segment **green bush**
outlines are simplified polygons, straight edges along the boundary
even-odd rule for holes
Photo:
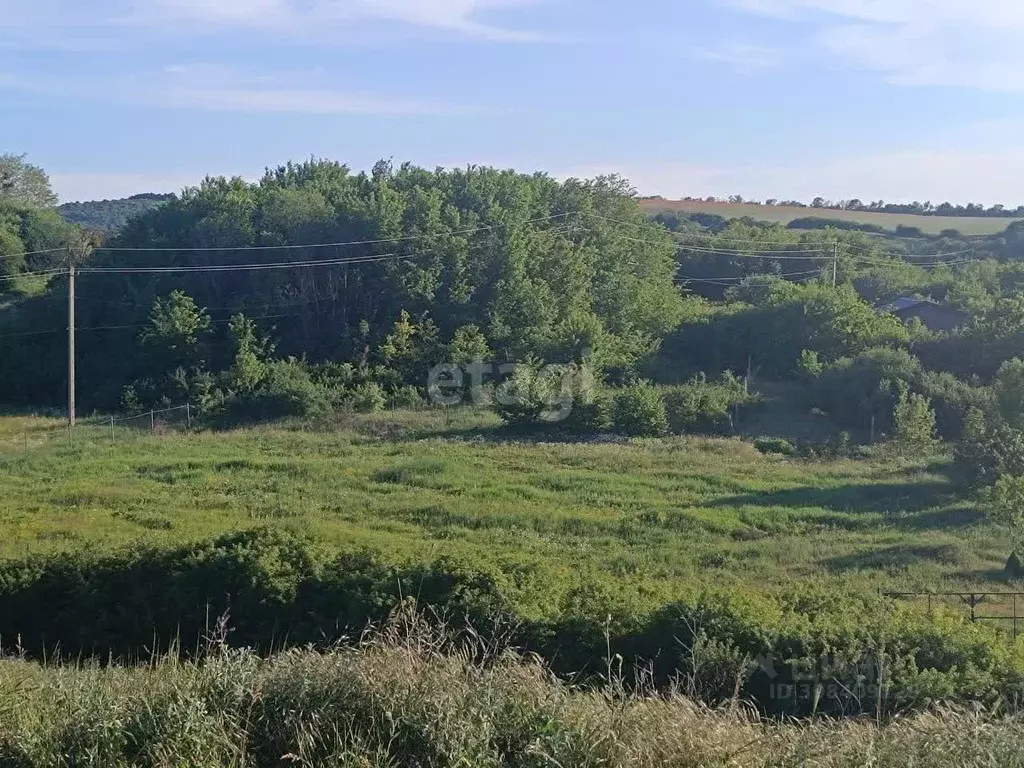
[[[395,566],[372,552],[334,554],[307,538],[277,530],[254,530],[176,549],[135,549],[112,555],[59,553],[0,563],[0,643],[33,656],[52,655],[56,649],[69,658],[129,659],[176,642],[184,655],[204,648],[221,615],[227,617],[226,643],[264,650],[311,644],[326,646],[388,616],[410,594],[415,594],[421,608],[475,626],[477,637],[497,638],[498,627],[505,627],[502,641],[549,658],[557,671],[584,682],[606,673],[609,654],[621,656],[626,679],[643,670],[659,686],[682,680],[711,703],[741,695],[768,712],[793,714],[870,712],[879,700],[861,691],[863,664],[884,654],[885,711],[925,705],[937,689],[947,698],[987,702],[1013,702],[1024,678],[1024,659],[1012,652],[992,629],[941,612],[928,616],[879,596],[798,591],[774,595],[738,590],[705,590],[681,596],[675,604],[664,606],[632,601],[603,583],[584,580],[577,586],[551,586],[545,603],[522,613],[514,599],[516,577],[490,565],[471,565],[449,559]],[[810,671],[826,692],[820,697],[777,698],[772,691],[807,679]]]
[[[562,424],[563,428],[572,434],[585,435],[590,435],[607,431],[613,427],[613,396],[607,391],[593,392],[589,397],[574,401],[571,412]]]
[[[542,365],[534,361],[518,365],[510,377],[496,388],[494,396],[496,400],[495,410],[508,427],[522,427],[540,425],[556,428],[566,428],[568,420],[579,428],[599,423],[601,410],[584,408],[574,422],[572,414],[578,404],[586,405],[594,396],[596,389],[592,374],[585,366],[573,365]]]
[[[814,380],[811,392],[812,404],[824,409],[838,424],[867,434],[873,426],[876,434],[887,433],[893,428],[892,416],[900,391],[910,389],[921,373],[921,362],[905,350],[875,347],[856,356],[839,359]]]
[[[391,392],[387,397],[387,406],[391,408],[401,409],[408,408],[421,408],[424,404],[424,400],[419,391],[415,386],[409,385],[405,385]]]
[[[893,440],[899,451],[914,455],[927,455],[935,450],[937,445],[936,432],[936,417],[929,401],[924,396],[903,392],[896,404],[893,417],[894,425]]]
[[[727,372],[717,382],[710,381],[702,374],[690,380],[687,384],[665,388],[663,393],[670,432],[675,434],[692,433],[715,435],[730,435],[735,432],[734,413],[756,402],[758,397],[749,394],[742,381]]]
[[[963,438],[956,444],[954,451],[954,473],[962,484],[972,488],[981,488],[993,485],[1002,476],[1024,476],[1024,431],[1014,429],[997,417],[986,418],[982,412],[975,409],[968,414]]]
[[[760,453],[768,455],[774,454],[788,456],[796,456],[798,451],[797,446],[788,440],[781,438],[761,438],[755,441],[754,446]]]
[[[370,381],[359,385],[347,393],[345,399],[346,406],[359,413],[372,413],[382,411],[387,405],[387,397],[382,387],[375,382]]]
[[[666,434],[669,429],[665,400],[660,390],[646,383],[623,389],[615,393],[613,409],[613,422],[615,430],[623,435],[646,437],[660,436]]]
[[[936,424],[939,435],[946,440],[959,440],[963,435],[967,414],[973,409],[987,412],[993,409],[993,395],[991,389],[972,385],[947,372],[922,371],[914,385],[914,389],[929,399],[936,413]]]
[[[330,412],[331,402],[328,390],[312,380],[308,367],[303,362],[292,359],[267,363],[265,377],[256,389],[246,392],[240,392],[229,395],[222,404],[214,409],[213,418],[216,423],[262,420],[271,420],[288,417],[318,418]]]

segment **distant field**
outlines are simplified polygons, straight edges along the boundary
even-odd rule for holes
[[[879,213],[747,204],[713,203],[652,199],[641,201],[641,205],[649,214],[665,211],[710,213],[729,218],[738,218],[748,216],[757,220],[787,224],[795,219],[813,217],[849,221],[880,226],[888,230],[895,230],[898,226],[915,227],[928,234],[938,234],[947,229],[954,229],[965,235],[991,235],[1003,232],[1015,220],[1007,218],[967,217],[945,217]]]

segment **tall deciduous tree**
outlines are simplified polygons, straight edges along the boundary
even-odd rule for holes
[[[28,162],[25,155],[0,154],[0,200],[8,200],[39,208],[50,208],[57,205],[58,199],[51,186],[49,178],[43,169]]]

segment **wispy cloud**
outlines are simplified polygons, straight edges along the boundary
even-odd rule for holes
[[[1024,92],[1024,80],[1019,75],[1024,68],[1024,3],[1008,0],[826,0],[723,0],[729,5],[751,13],[790,20],[813,27],[815,43],[825,52],[858,67],[882,73],[893,84],[920,86],[955,86],[986,90]]]
[[[727,66],[740,73],[747,74],[761,70],[777,68],[782,65],[785,57],[784,52],[778,49],[759,45],[735,41],[729,41],[712,48],[698,49],[694,54],[699,58]]]
[[[109,0],[101,10],[73,0],[4,0],[5,19],[0,24],[0,36],[28,41],[18,32],[28,30],[53,36],[58,29],[62,39],[77,39],[103,30],[132,28],[157,33],[170,32],[192,36],[242,28],[323,43],[342,44],[346,38],[335,33],[354,26],[373,22],[436,30],[468,38],[512,42],[536,42],[551,39],[546,33],[509,24],[510,11],[546,0]]]
[[[128,76],[90,77],[58,77],[6,74],[0,71],[0,90],[37,93],[64,99],[77,99],[146,106],[154,108],[233,112],[372,115],[458,115],[470,113],[470,109],[452,105],[364,92],[336,87],[317,72],[246,73],[230,67],[207,64],[172,65],[161,71],[138,73]]]

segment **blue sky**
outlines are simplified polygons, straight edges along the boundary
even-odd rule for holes
[[[489,164],[563,176],[621,172],[644,194],[809,198],[814,196],[1024,204],[1024,4],[1007,0],[370,0],[0,0],[0,151],[23,152],[48,170],[63,200],[89,199],[179,189],[209,173],[257,177],[267,165],[314,155],[335,158],[361,170],[383,156],[428,166]]]

